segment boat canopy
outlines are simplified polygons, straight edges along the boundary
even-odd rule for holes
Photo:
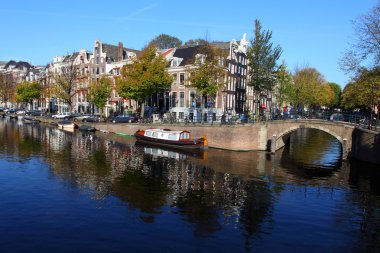
[[[144,131],[144,136],[152,138],[160,139],[165,140],[171,140],[175,141],[182,140],[190,139],[190,132],[186,131],[176,131],[157,129],[149,129]]]

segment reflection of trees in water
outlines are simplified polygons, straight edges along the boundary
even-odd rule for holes
[[[11,154],[17,154],[17,156],[21,158],[21,161],[28,159],[32,156],[40,153],[42,149],[41,144],[38,138],[40,134],[40,129],[36,127],[29,125],[18,125],[16,120],[7,122],[3,120],[1,122],[2,135],[0,139],[0,149],[4,152]]]
[[[239,221],[248,241],[255,233],[260,233],[260,227],[259,223],[264,221],[266,212],[271,209],[271,201],[263,199],[269,189],[265,190],[266,184],[249,181],[245,182],[241,177],[223,172],[218,172],[195,162],[194,158],[189,158],[185,155],[178,159],[163,157],[155,157],[144,153],[144,149],[99,137],[95,135],[78,133],[67,133],[54,128],[39,126],[37,134],[15,133],[15,128],[9,132],[15,146],[19,147],[18,138],[22,137],[25,142],[25,149],[34,150],[30,146],[35,147],[40,142],[40,147],[37,152],[42,153],[50,167],[51,173],[72,189],[90,189],[94,199],[101,200],[111,195],[127,203],[130,208],[140,211],[140,219],[145,222],[155,222],[155,216],[160,214],[164,206],[171,206],[186,221],[194,225],[194,236],[199,237],[209,236],[220,230],[228,223],[234,228]],[[252,189],[251,183],[261,187],[260,193]],[[0,145],[6,146],[10,144],[4,144],[0,139]]]
[[[255,236],[259,238],[262,233],[268,233],[271,231],[266,231],[264,226],[266,222],[270,223],[271,219],[274,199],[272,196],[272,192],[269,188],[266,182],[254,181],[248,181],[245,186],[245,195],[243,199],[239,218],[240,228],[242,229],[245,239],[245,247],[246,251],[250,251],[252,248],[252,241]]]

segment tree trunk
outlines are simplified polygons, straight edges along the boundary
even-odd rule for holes
[[[140,114],[141,118],[144,118],[145,106],[145,102],[142,102],[141,105],[141,110]]]

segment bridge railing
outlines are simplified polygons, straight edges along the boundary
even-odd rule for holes
[[[256,116],[254,114],[246,116],[239,116],[227,115],[218,116],[214,115],[206,114],[202,117],[198,117],[188,118],[189,117],[181,118],[172,117],[160,119],[160,123],[167,124],[182,124],[189,125],[187,124],[220,125],[231,125],[253,123],[272,121],[294,120],[309,119],[314,119],[330,121],[335,121],[346,122],[362,128],[371,129],[380,131],[380,127],[377,127],[378,123],[375,116],[371,122],[369,117],[364,115],[354,114],[341,113],[321,112],[300,112],[295,113],[269,113]]]

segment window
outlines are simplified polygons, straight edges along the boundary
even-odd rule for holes
[[[146,131],[145,135],[149,137],[153,134],[149,131]]]
[[[179,119],[184,119],[184,112],[179,112]]]
[[[193,91],[190,93],[189,107],[194,107],[194,108],[196,107],[195,94]]]
[[[157,132],[153,132],[152,137],[158,138],[156,137],[158,137],[158,133]]]
[[[171,107],[176,107],[177,105],[177,100],[176,102],[177,98],[177,93],[176,92],[172,92],[171,103]]]
[[[174,84],[178,83],[177,82],[177,74],[176,73],[172,75]]]
[[[99,54],[99,48],[97,47],[95,47],[95,53],[98,54]]]
[[[169,140],[177,140],[177,135],[175,134],[169,134],[168,137]]]
[[[180,102],[179,100],[180,105],[178,106],[183,107],[184,107],[184,92],[180,92]]]
[[[180,85],[184,85],[185,77],[185,73],[180,73]]]
[[[101,70],[101,73],[105,73],[103,72],[105,71],[103,67]]]
[[[96,64],[99,64],[99,57],[96,57]]]

